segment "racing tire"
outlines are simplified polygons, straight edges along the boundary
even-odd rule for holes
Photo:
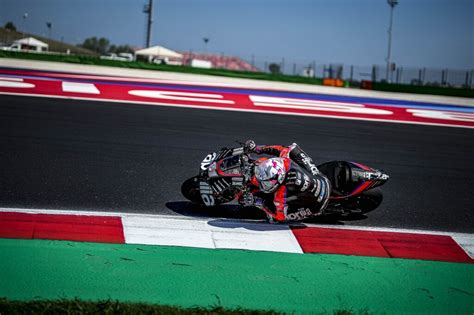
[[[359,208],[362,212],[363,213],[367,213],[372,211],[379,207],[383,200],[383,195],[382,191],[378,188],[374,188],[369,190],[362,193],[358,200],[358,204]]]
[[[194,203],[201,204],[203,204],[200,193],[199,184],[199,178],[200,177],[196,176],[186,180],[182,185],[181,188],[181,192],[184,197]]]

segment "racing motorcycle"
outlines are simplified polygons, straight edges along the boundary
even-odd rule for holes
[[[181,189],[183,196],[192,202],[210,207],[233,201],[239,193],[247,190],[247,185],[252,175],[253,169],[256,161],[246,149],[244,147],[235,149],[224,148],[219,151],[208,154],[201,162],[198,175],[188,179],[182,184]],[[316,166],[331,182],[331,191],[328,206],[325,211],[324,215],[343,215],[360,214],[373,210],[373,205],[378,206],[382,198],[381,192],[375,188],[384,184],[390,177],[382,171],[355,162],[343,161],[331,161]],[[295,204],[295,208],[309,205]]]

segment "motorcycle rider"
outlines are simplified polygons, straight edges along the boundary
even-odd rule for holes
[[[288,147],[277,145],[256,145],[253,140],[247,140],[243,149],[250,153],[271,155],[276,157],[270,158],[262,157],[257,160],[249,181],[248,189],[243,191],[238,197],[239,203],[244,206],[255,206],[263,210],[271,222],[278,221],[278,222],[302,220],[306,218],[321,215],[327,206],[331,189],[329,180],[319,171],[311,158],[295,143]]]

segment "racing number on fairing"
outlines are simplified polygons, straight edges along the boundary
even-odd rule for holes
[[[215,201],[213,196],[212,191],[209,185],[206,181],[201,181],[200,184],[200,190],[201,196],[203,203],[207,206],[213,206],[215,205]],[[211,153],[213,154],[208,154],[201,163],[201,170],[205,173],[213,161],[216,159],[217,153]]]
[[[205,171],[206,170],[207,170],[210,165],[214,160],[216,157],[216,153],[212,153],[214,154],[208,154],[201,163],[201,170]]]
[[[201,197],[203,201],[206,206],[213,206],[214,204],[214,199],[212,195],[209,195],[201,194]]]
[[[212,195],[212,191],[210,187],[207,182],[201,181],[200,184],[200,190],[201,196],[203,203],[207,206],[213,206],[215,203],[214,198]]]

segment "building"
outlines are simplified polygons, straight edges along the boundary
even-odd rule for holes
[[[151,47],[135,51],[135,53],[137,60],[141,58],[145,58],[148,62],[163,63],[168,64],[181,65],[183,56],[180,54],[167,48],[160,46]]]
[[[43,52],[48,51],[49,47],[49,45],[48,44],[36,39],[32,37],[28,37],[26,38],[25,38],[14,41],[12,45],[10,46],[11,50],[26,50],[39,52]]]

